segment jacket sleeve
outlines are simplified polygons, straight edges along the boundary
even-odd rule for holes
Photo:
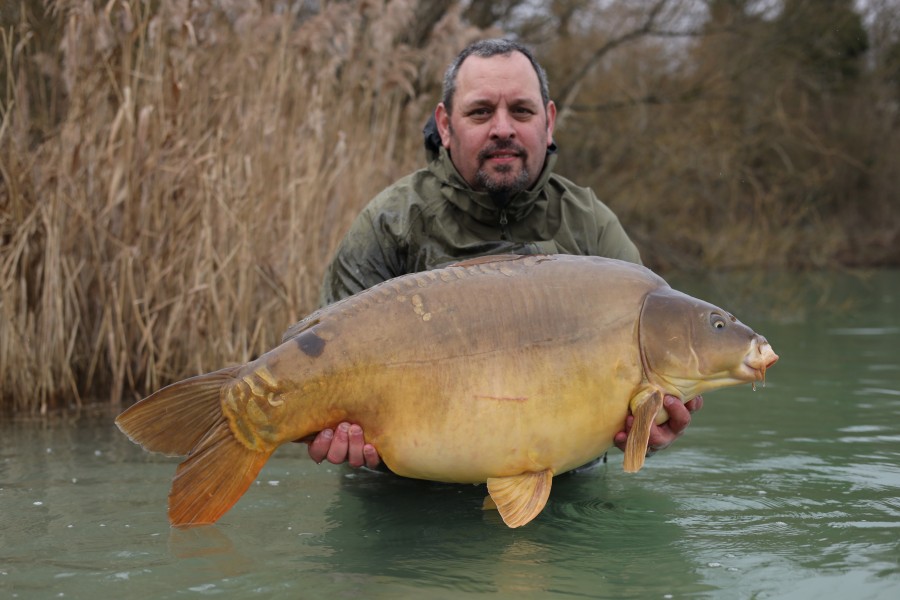
[[[615,213],[599,200],[591,190],[595,214],[597,221],[598,240],[597,241],[598,255],[630,262],[637,264],[642,264],[639,251],[637,247],[628,236]]]
[[[399,246],[384,219],[384,214],[367,209],[360,213],[339,245],[333,258],[326,269],[320,291],[319,304],[324,306],[357,293],[400,274]]]
[[[636,246],[628,236],[618,219],[614,219],[606,223],[602,230],[600,242],[599,242],[602,249],[599,255],[619,259],[641,265],[642,263],[639,252]]]

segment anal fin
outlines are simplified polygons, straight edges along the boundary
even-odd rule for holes
[[[553,474],[550,469],[539,472],[530,472],[513,476],[490,478],[486,481],[491,500],[496,507],[507,526],[514,528],[527,524],[539,514],[546,504],[550,492]],[[484,508],[490,508],[486,498]]]
[[[634,417],[634,421],[626,442],[625,454],[623,466],[626,472],[636,472],[641,469],[645,461],[649,440],[650,430],[663,403],[663,395],[659,390],[646,388],[640,391],[630,402],[631,410]]]

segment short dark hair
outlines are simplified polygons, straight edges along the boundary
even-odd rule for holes
[[[465,59],[472,55],[487,58],[498,55],[509,55],[514,52],[519,52],[528,58],[538,77],[541,95],[545,108],[550,100],[548,79],[545,71],[537,61],[530,49],[516,41],[498,38],[476,41],[464,48],[446,70],[443,81],[442,101],[449,115],[452,111],[452,102],[456,89],[458,72]]]

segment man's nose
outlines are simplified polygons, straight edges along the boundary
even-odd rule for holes
[[[491,135],[493,138],[506,139],[512,138],[516,135],[513,121],[508,111],[504,110],[498,110],[494,113],[492,122]]]

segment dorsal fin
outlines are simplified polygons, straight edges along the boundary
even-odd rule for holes
[[[297,336],[301,333],[311,328],[320,323],[320,319],[316,313],[294,324],[285,331],[282,337],[282,343]]]
[[[553,473],[549,469],[539,472],[529,472],[514,476],[490,478],[486,481],[490,497],[505,523],[512,528],[519,527],[526,524],[536,517],[544,507],[549,496]],[[489,504],[485,503],[486,507],[490,508]]]
[[[450,264],[449,267],[463,267],[474,266],[499,262],[505,262],[514,260],[518,260],[530,255],[504,254],[497,254],[477,257]]]

